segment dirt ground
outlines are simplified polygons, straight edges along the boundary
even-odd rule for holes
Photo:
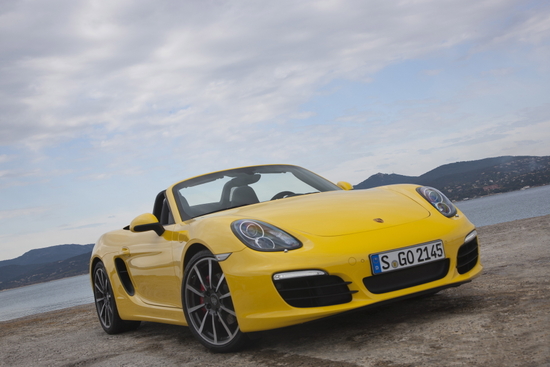
[[[483,275],[468,284],[441,292],[431,297],[406,300],[379,308],[352,313],[307,324],[266,332],[247,350],[232,354],[212,354],[196,342],[187,328],[146,322],[136,331],[114,336],[103,333],[92,304],[0,323],[0,366],[269,366],[312,366],[316,367],[343,366],[399,367],[412,366],[550,366],[550,215],[479,228],[482,259],[485,267]]]

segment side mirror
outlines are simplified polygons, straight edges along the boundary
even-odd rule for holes
[[[344,181],[341,181],[337,183],[337,186],[344,190],[353,190],[353,186],[349,183]]]
[[[131,223],[129,228],[133,232],[138,232],[155,231],[159,237],[165,232],[165,228],[159,223],[157,218],[153,214],[148,213],[137,216]]]

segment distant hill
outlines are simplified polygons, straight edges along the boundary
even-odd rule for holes
[[[6,289],[74,276],[88,273],[88,268],[93,244],[83,245],[70,244],[72,245],[60,245],[37,249],[32,250],[15,259],[0,261],[0,290]]]
[[[460,200],[478,197],[496,193],[519,190],[528,186],[537,186],[550,184],[550,156],[503,156],[473,161],[460,162],[448,164],[438,167],[420,176],[408,176],[393,174],[376,173],[353,188],[358,189],[365,189],[385,185],[404,183],[416,184],[436,187],[442,191],[452,200]]]

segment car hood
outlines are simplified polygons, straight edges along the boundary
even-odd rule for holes
[[[430,216],[430,212],[412,199],[405,195],[386,188],[376,188],[367,190],[347,191],[335,191],[305,195],[287,198],[238,208],[234,214],[246,218],[264,221],[285,230],[291,230],[321,236],[338,236],[386,228],[416,221]]]

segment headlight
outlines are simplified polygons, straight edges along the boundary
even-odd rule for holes
[[[232,223],[231,226],[233,232],[244,244],[253,249],[259,251],[278,251],[291,250],[299,248],[302,246],[301,242],[289,234],[274,226],[259,221],[246,219],[244,220],[238,220]]]
[[[417,188],[417,192],[425,198],[430,204],[436,208],[439,212],[447,217],[451,217],[456,215],[457,211],[456,207],[454,205],[445,195],[435,188],[425,186]]]

